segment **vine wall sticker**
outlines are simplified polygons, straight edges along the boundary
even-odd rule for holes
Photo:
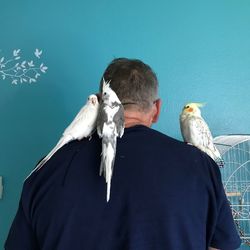
[[[44,63],[40,63],[41,56],[43,51],[38,49],[35,49],[34,54],[34,59],[32,60],[22,60],[21,57],[21,49],[14,49],[11,58],[7,59],[3,56],[1,56],[1,49],[0,52],[0,77],[4,80],[10,80],[12,84],[16,85],[20,83],[35,83],[41,75],[42,74],[46,73],[46,72],[48,68]]]

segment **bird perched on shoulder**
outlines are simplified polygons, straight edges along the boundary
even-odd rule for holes
[[[68,127],[64,131],[62,136],[59,141],[54,148],[50,151],[48,155],[41,160],[36,167],[30,174],[26,179],[34,172],[37,171],[42,168],[47,161],[63,146],[71,141],[76,140],[80,140],[86,137],[88,137],[92,135],[96,128],[96,121],[99,110],[99,104],[97,96],[92,94],[88,98],[86,103],[81,109],[77,115]]]
[[[112,90],[110,86],[110,82],[106,82],[103,78],[102,93],[102,102],[100,106],[99,114],[97,120],[97,132],[100,138],[102,138],[102,151],[100,169],[100,175],[104,175],[107,185],[107,196],[106,198],[108,203],[110,198],[111,180],[113,171],[116,152],[117,137],[123,137],[125,123],[124,122],[124,109],[116,93]]]
[[[207,124],[201,115],[200,107],[204,106],[204,104],[198,103],[187,103],[184,107],[180,116],[180,123],[181,131],[184,141],[195,146],[201,150],[206,153],[220,166],[224,166],[224,162],[218,150],[215,146],[213,142],[213,138],[209,128]]]

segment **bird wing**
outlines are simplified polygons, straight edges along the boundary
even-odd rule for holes
[[[75,140],[76,139],[81,139],[84,137],[90,136],[92,132],[94,129],[96,121],[98,111],[98,107],[96,107],[85,105],[79,112],[72,122],[71,123],[65,130],[63,134],[64,136],[69,134],[73,136]]]
[[[118,132],[119,137],[123,137],[122,136],[124,132],[124,122],[125,124],[124,117],[124,109],[122,105],[121,104],[117,104],[119,105],[119,108],[116,114],[115,114],[113,119],[116,126],[117,134]]]
[[[189,131],[190,133],[188,142],[192,143],[195,147],[196,146],[208,154],[215,160],[215,159],[220,157],[220,155],[213,143],[213,138],[210,130],[207,124],[202,117],[190,117],[187,122],[188,122]]]
[[[198,141],[197,142],[205,147],[208,147],[211,143],[213,139],[212,140],[212,135],[208,126],[204,119],[199,117],[191,117],[189,121],[190,125],[189,123],[191,134],[192,136],[194,141]]]
[[[75,126],[75,125],[79,123],[80,120],[88,118],[87,117],[87,109],[88,109],[86,105],[82,107],[73,120],[69,125],[64,131],[63,133],[64,135],[67,134],[72,131],[72,130]]]
[[[104,106],[105,108],[105,104],[103,102],[100,106],[100,107],[97,118],[97,132],[100,138],[101,137],[103,136],[103,130],[104,122],[105,124],[108,120],[108,117],[106,112],[105,111]]]

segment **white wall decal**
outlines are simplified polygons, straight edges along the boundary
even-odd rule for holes
[[[10,79],[8,80],[10,80],[12,84],[25,83],[36,83],[41,74],[46,73],[48,67],[43,64],[45,63],[40,63],[39,61],[41,57],[42,53],[42,50],[36,49],[34,52],[34,60],[36,61],[30,60],[31,61],[25,60],[21,60],[21,49],[15,49],[11,58],[7,60],[3,55],[1,58],[1,50],[0,53],[0,77],[4,80]],[[40,66],[35,66],[38,65]]]

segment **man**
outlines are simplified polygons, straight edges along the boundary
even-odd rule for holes
[[[93,135],[91,140],[86,139],[71,142],[58,151],[42,169],[33,175],[25,182],[18,211],[13,223],[5,246],[6,250],[34,250],[38,249],[49,250],[160,250],[204,250],[210,247],[225,250],[236,249],[240,244],[240,240],[235,228],[230,208],[224,192],[218,167],[211,158],[196,148],[171,138],[150,128],[152,124],[156,122],[160,113],[161,102],[158,98],[158,84],[156,76],[149,66],[138,60],[132,60],[121,58],[113,60],[106,70],[103,76],[107,82],[111,80],[111,87],[117,94],[125,109],[125,132],[122,138],[118,139],[116,156],[111,191],[110,201],[106,203],[106,185],[104,179],[99,174],[101,147],[101,142],[97,135]]]

